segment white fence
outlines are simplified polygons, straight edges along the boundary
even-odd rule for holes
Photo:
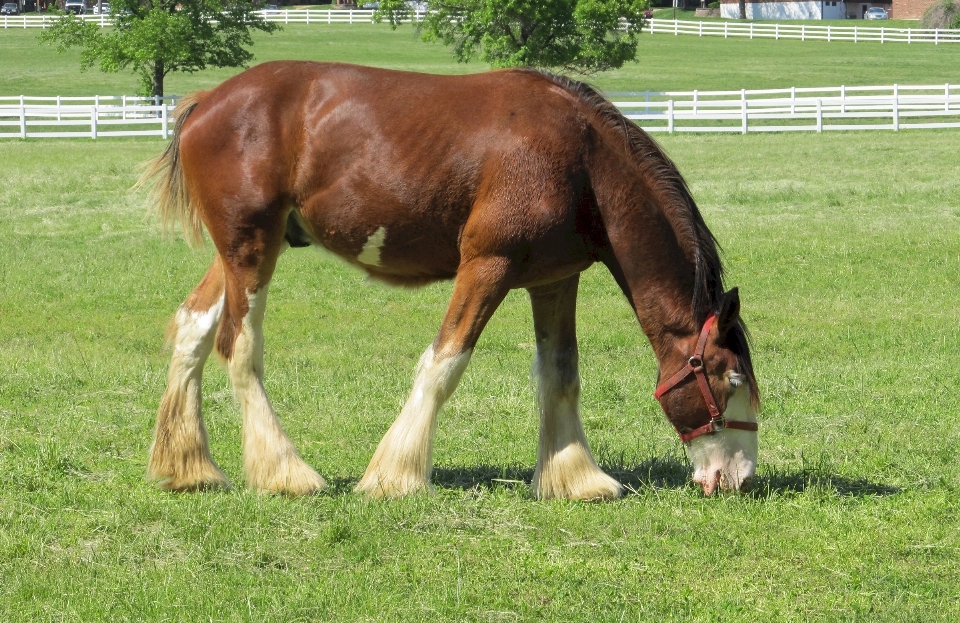
[[[852,26],[798,24],[762,23],[735,21],[698,21],[650,19],[647,31],[652,34],[663,34],[731,37],[781,39],[792,39],[804,41],[834,41],[896,43],[960,43],[960,29],[920,29],[896,27]]]
[[[170,115],[176,102],[176,97],[146,98],[129,96],[54,97],[0,97],[0,138],[82,138],[152,136],[168,138],[173,126]]]
[[[911,85],[723,91],[650,92],[613,93],[607,94],[624,115],[649,132],[762,132],[929,129],[934,128],[960,128],[960,85]],[[170,116],[177,99],[169,96],[162,101],[135,97],[21,97],[0,97],[0,138],[88,138],[130,136],[153,136],[167,139],[174,126]]]
[[[263,10],[256,12],[267,21],[289,24],[298,23],[319,25],[324,24],[345,23],[350,24],[369,23],[373,21],[373,10],[361,9],[327,10],[310,10],[306,9],[298,10]],[[60,18],[55,14],[27,14],[16,16],[5,16],[0,19],[0,24],[4,28],[45,28]],[[93,22],[105,27],[112,25],[112,17],[107,15],[86,14],[78,17],[83,20]],[[412,11],[408,21],[421,21],[425,13],[421,11]]]
[[[626,116],[649,132],[763,132],[869,130],[887,130],[949,128],[960,128],[960,85],[903,85],[856,87],[770,89],[766,90],[609,93],[609,97]]]
[[[916,43],[960,43],[960,29],[922,29],[880,26],[850,26],[780,23],[765,23],[719,20],[696,21],[682,20],[650,19],[646,30],[651,34],[662,34],[756,38],[791,39],[806,41],[838,41],[891,43],[895,42]],[[284,10],[265,10],[258,12],[268,21],[289,24],[301,23],[305,24],[364,23],[372,22],[373,11],[364,9],[342,10]],[[25,14],[18,16],[7,16],[0,19],[3,28],[44,28],[57,19],[56,15]],[[110,15],[85,15],[81,18],[107,27],[112,24]],[[420,21],[425,13],[417,12],[411,14],[410,20]]]

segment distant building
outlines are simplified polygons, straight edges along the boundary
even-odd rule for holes
[[[893,0],[892,6],[893,8],[890,17],[894,19],[920,19],[929,7],[939,0]]]
[[[747,19],[783,20],[802,19],[808,20],[827,19],[861,19],[868,8],[876,6],[891,12],[894,6],[891,2],[807,0],[747,0],[745,6]],[[721,17],[735,19],[739,18],[739,0],[721,0]],[[903,3],[921,3],[926,2],[928,6],[937,0],[897,0]],[[899,15],[891,15],[891,17],[904,18]]]

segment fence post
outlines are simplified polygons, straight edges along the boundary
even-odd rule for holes
[[[840,107],[841,114],[845,114],[845,85],[841,85],[841,109]]]
[[[168,105],[164,102],[161,109],[161,125],[162,123],[161,132],[162,138],[167,141],[168,137]]]
[[[750,39],[752,40],[754,37],[754,29],[753,27],[754,25],[752,21],[750,24]]]
[[[309,26],[310,22],[310,11],[308,8],[306,11],[306,22]]]
[[[668,102],[668,133],[670,134],[674,133],[674,100],[670,99]]]
[[[698,92],[698,90],[694,90],[693,93],[693,115],[696,116],[697,114]]]
[[[724,37],[725,39],[728,38],[728,28],[729,22],[724,21]]]
[[[775,40],[779,40],[779,23],[778,21],[775,25]]]
[[[791,87],[791,115],[795,115],[796,111],[796,86]]]
[[[894,83],[893,102],[893,129],[895,132],[899,131],[899,104],[898,85]]]
[[[26,137],[26,122],[25,107],[24,103],[23,96],[21,96],[20,108],[19,110],[20,132],[20,138],[25,139]]]
[[[830,42],[831,40],[831,27],[832,26],[828,25],[827,30],[827,41]]]
[[[674,35],[677,36],[678,34],[678,32],[679,20],[674,20]]]
[[[949,112],[950,108],[949,100],[950,94],[950,84],[946,82],[945,87],[945,106],[944,110]]]
[[[699,36],[702,37],[703,35],[703,21],[700,21],[699,24]]]
[[[332,22],[332,10],[328,10],[327,13],[327,24],[331,24]]]
[[[746,90],[742,88],[741,93],[742,121],[742,134],[746,134],[748,130],[748,113],[746,95]]]
[[[97,136],[97,131],[98,111],[96,106],[91,108],[91,138],[96,140]]]
[[[61,97],[62,96],[58,95],[56,100],[57,102],[57,118],[58,122],[62,120],[61,101]]]
[[[805,24],[802,24],[801,27],[801,40],[804,41],[805,41]]]
[[[885,28],[883,27],[881,27],[881,37],[880,41],[882,45],[884,42],[884,38]]]
[[[939,29],[935,29],[935,45],[938,45],[939,35]]]
[[[127,119],[127,112],[126,108],[127,106],[126,95],[122,95],[122,108],[123,110],[122,115],[122,119],[125,120]]]
[[[816,102],[817,104],[816,111],[817,119],[816,130],[818,133],[822,133],[823,127],[822,104],[822,100],[818,98]]]
[[[353,11],[351,8],[349,11],[349,23],[352,24],[353,24]]]
[[[908,44],[912,43],[912,29],[910,28],[907,29],[908,35]]]

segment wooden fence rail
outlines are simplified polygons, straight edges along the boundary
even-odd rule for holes
[[[818,88],[801,88],[729,91],[619,92],[606,94],[625,115],[649,132],[764,132],[931,129],[936,128],[960,128],[960,85],[906,85]],[[178,98],[141,98],[129,96],[55,97],[0,97],[0,138],[90,138],[128,136],[154,136],[167,139],[173,128],[172,112]]]
[[[657,19],[648,20],[647,33],[660,34],[755,38],[790,39],[805,41],[837,41],[895,43],[960,43],[960,29],[926,29],[880,26],[839,25],[827,24],[764,23],[735,20],[713,20],[701,21]],[[298,23],[318,25],[340,23],[372,23],[374,10],[360,9],[336,10],[277,9],[258,12],[268,21],[289,24]],[[44,28],[57,19],[56,15],[23,14],[19,16],[5,16],[0,19],[3,28]],[[111,15],[83,15],[81,19],[94,22],[104,27],[112,25]],[[415,10],[407,21],[421,21],[425,13]],[[624,23],[625,29],[631,25]]]

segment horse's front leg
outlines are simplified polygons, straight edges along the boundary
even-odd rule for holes
[[[597,466],[588,445],[582,426],[579,413],[580,381],[578,369],[578,354],[575,325],[576,299],[579,275],[575,275],[555,284],[529,289],[533,311],[537,350],[532,373],[537,378],[537,395],[540,414],[540,433],[537,464],[532,485],[534,495],[541,499],[559,498],[572,499],[611,499],[621,496],[621,485]]]
[[[154,438],[149,454],[147,478],[158,481],[162,488],[174,491],[194,491],[208,489],[229,488],[229,481],[212,459],[202,415],[202,376],[204,365],[213,347],[214,337],[222,317],[224,298],[224,283],[222,265],[216,257],[205,277],[178,310],[168,329],[168,342],[173,351],[168,376],[168,383],[157,414]]]
[[[364,475],[356,487],[357,491],[373,497],[396,497],[431,488],[430,481],[433,465],[432,452],[438,412],[454,391],[468,363],[479,335],[509,289],[506,284],[507,264],[502,258],[483,258],[464,263],[459,268],[452,297],[438,336],[422,355],[418,364],[412,391],[400,414],[381,441]]]

